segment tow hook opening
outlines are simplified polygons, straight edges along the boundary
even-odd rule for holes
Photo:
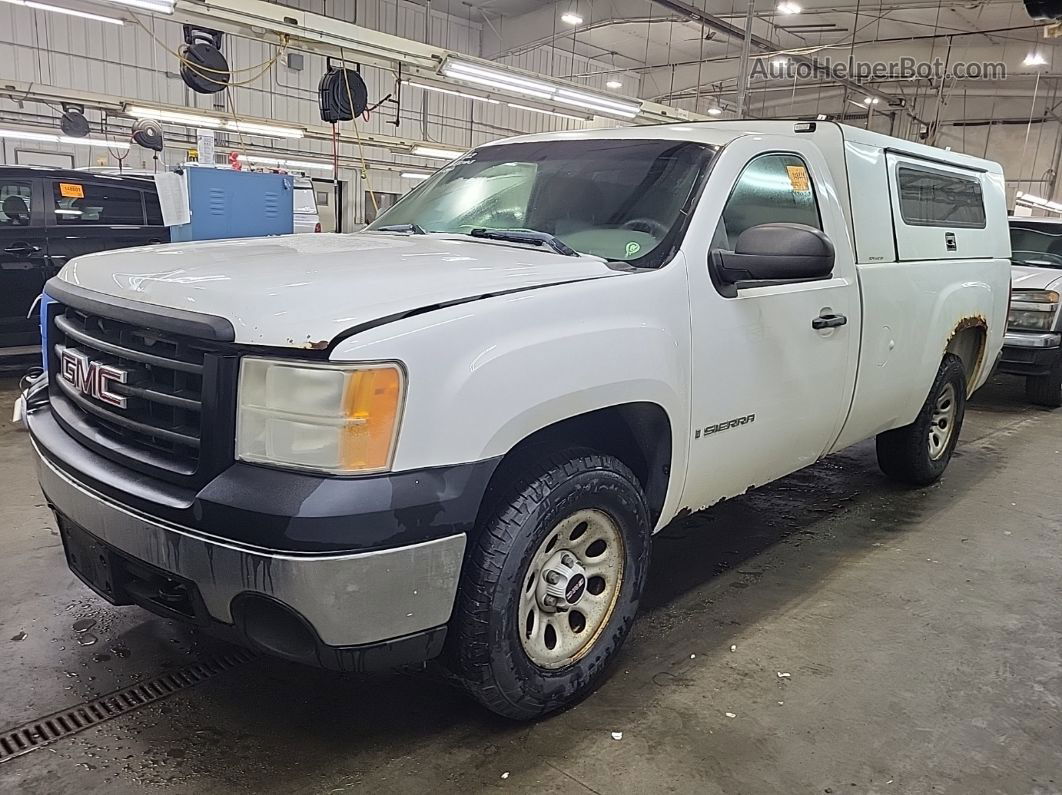
[[[233,601],[232,614],[237,625],[251,643],[270,653],[298,662],[309,662],[315,660],[318,642],[316,635],[304,618],[294,610],[272,598],[256,594],[242,594]]]

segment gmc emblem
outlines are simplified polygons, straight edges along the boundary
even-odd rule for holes
[[[99,401],[118,408],[125,409],[127,404],[127,398],[110,390],[111,382],[127,383],[129,372],[113,366],[90,360],[85,354],[73,349],[65,348],[61,355],[61,376],[78,391]]]

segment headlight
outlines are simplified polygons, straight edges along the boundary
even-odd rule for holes
[[[404,371],[396,364],[330,364],[244,357],[241,364],[238,397],[236,455],[244,461],[341,474],[382,471],[390,468],[397,438],[405,386]]]
[[[1050,290],[1031,290],[1017,289],[1012,291],[1011,308],[1008,317],[1008,329],[1022,331],[1053,331],[1058,312],[1060,297],[1058,292]]]

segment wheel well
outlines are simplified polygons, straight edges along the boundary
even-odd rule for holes
[[[959,357],[963,364],[966,374],[967,389],[969,393],[978,376],[983,365],[987,339],[987,331],[983,321],[979,318],[967,318],[956,328],[946,347],[945,353],[951,353]]]
[[[638,479],[647,497],[651,522],[654,526],[662,510],[670,477],[672,446],[670,421],[664,409],[656,403],[638,402],[609,407],[570,417],[540,429],[518,443],[504,456],[489,481],[477,518],[481,520],[489,514],[499,500],[505,498],[514,478],[537,458],[560,449],[575,447],[586,447],[617,458],[630,468]]]

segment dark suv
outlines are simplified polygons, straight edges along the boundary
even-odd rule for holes
[[[24,166],[0,166],[0,364],[14,356],[37,352],[40,343],[37,319],[27,317],[46,280],[55,274],[71,258],[91,252],[169,241],[169,229],[164,226],[154,180],[144,176],[104,175],[84,171]]]

